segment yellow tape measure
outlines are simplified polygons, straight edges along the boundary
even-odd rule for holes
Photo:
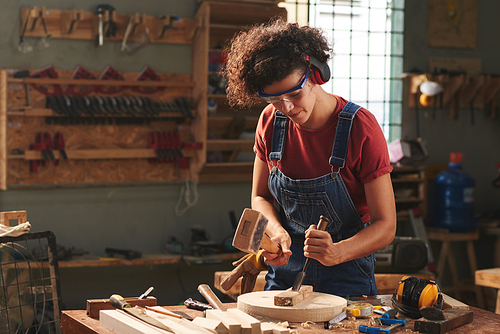
[[[353,316],[351,317],[361,318],[370,316],[373,314],[373,310],[383,308],[380,306],[373,306],[373,305],[369,303],[357,302],[359,303],[355,303],[348,305],[345,309],[347,318]]]

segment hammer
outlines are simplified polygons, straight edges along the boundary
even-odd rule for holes
[[[232,245],[236,248],[247,253],[257,254],[260,247],[267,251],[273,253],[279,253],[281,250],[269,237],[265,232],[268,223],[268,219],[263,214],[258,211],[247,208],[245,208],[242,214],[233,239]]]

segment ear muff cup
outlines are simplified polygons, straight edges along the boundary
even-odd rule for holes
[[[329,67],[327,63],[323,63],[316,58],[312,56],[306,55],[304,53],[303,57],[308,60],[311,66],[311,72],[310,77],[313,83],[317,84],[322,85],[329,81],[331,77],[331,72]],[[290,57],[289,50],[281,48],[282,49],[272,49],[261,53],[255,57],[255,64],[268,58],[277,56],[284,57]]]
[[[309,56],[309,60],[312,66],[311,67],[312,76],[311,76],[313,83],[317,84],[322,85],[329,81],[329,80],[331,76],[331,72],[329,67],[327,63],[320,62],[318,59],[312,56]]]
[[[419,309],[424,306],[428,306],[435,307],[442,310],[443,298],[438,285],[433,281],[424,279],[420,279],[412,276],[405,276],[400,282],[398,287],[394,293],[392,299],[393,306],[401,313],[404,315],[414,319],[422,317]]]

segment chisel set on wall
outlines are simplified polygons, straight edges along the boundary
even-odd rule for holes
[[[168,102],[156,101],[148,97],[140,96],[81,96],[54,95],[46,97],[46,108],[51,109],[59,116],[50,116],[46,118],[47,123],[59,124],[63,125],[70,124],[142,124],[151,122],[153,120],[159,120],[163,119],[170,120],[169,117],[154,117],[159,115],[163,112],[180,112],[183,116],[180,121],[185,117],[194,118],[191,109],[191,105],[188,99],[183,97],[177,98],[172,102]]]

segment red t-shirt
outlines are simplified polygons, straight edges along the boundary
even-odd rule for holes
[[[374,115],[362,107],[356,114],[352,125],[345,167],[341,171],[342,177],[353,202],[364,223],[370,222],[370,217],[365,195],[363,183],[368,183],[376,178],[392,171],[389,158],[386,140],[380,127]],[[339,111],[346,105],[347,101],[339,96],[335,96],[338,102],[334,113],[325,125],[318,129],[313,130],[304,128],[289,120],[287,130],[287,137],[285,141],[283,156],[279,166],[280,170],[287,176],[293,179],[312,179],[331,173],[331,167],[329,163],[336,131]],[[256,139],[254,147],[254,151],[260,159],[268,164],[270,171],[274,163],[268,159],[271,152],[275,108],[270,104],[263,111],[260,116],[256,131]]]

